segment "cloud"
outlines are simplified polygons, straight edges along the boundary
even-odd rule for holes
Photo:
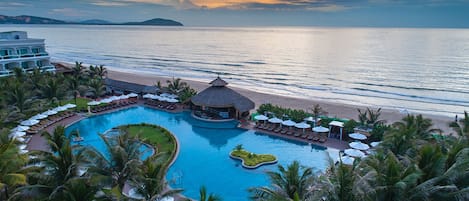
[[[64,16],[73,17],[80,17],[87,16],[93,13],[89,11],[79,10],[72,8],[54,8],[56,9],[52,9],[48,12],[51,14],[59,14]]]
[[[99,6],[124,6],[128,5],[128,4],[124,2],[114,1],[109,1],[99,0],[101,1],[96,1],[91,3],[91,4]]]
[[[215,0],[193,0],[194,4],[205,7],[211,9],[221,9],[244,10],[300,10],[309,11],[330,12],[334,12],[348,9],[353,8],[360,2],[364,2],[366,0],[357,0],[353,1],[341,0],[229,0],[225,1]]]
[[[96,0],[92,2],[91,3],[91,4],[101,6],[126,6],[138,4],[153,4],[157,5],[170,6],[179,9],[188,9],[197,8],[197,6],[193,4],[190,0]]]
[[[0,2],[0,9],[19,9],[23,7],[29,7],[32,5],[18,2]]]

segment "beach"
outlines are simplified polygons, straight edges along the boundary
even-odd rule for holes
[[[268,103],[294,109],[302,109],[311,112],[311,109],[314,104],[318,104],[326,111],[328,116],[333,117],[352,119],[357,120],[358,114],[357,108],[363,110],[367,107],[352,105],[354,104],[341,104],[329,102],[291,97],[273,94],[269,94],[237,87],[231,87],[255,102],[257,108],[260,104]],[[117,69],[108,69],[108,78],[129,82],[147,85],[155,85],[159,80],[164,87],[166,84],[166,80],[169,80],[173,78],[149,73],[136,71],[134,72],[128,72],[120,71]],[[432,119],[434,128],[441,129],[444,134],[450,134],[455,132],[448,126],[449,122],[454,121],[454,119],[446,116],[423,114],[424,117]],[[400,120],[407,115],[397,110],[386,109],[382,109],[380,118],[385,120],[389,124]],[[206,83],[199,81],[184,79],[182,80],[186,82],[193,88],[200,92],[201,91],[209,86],[208,81]],[[371,108],[375,110],[379,108]]]

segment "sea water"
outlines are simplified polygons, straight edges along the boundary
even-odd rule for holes
[[[208,27],[162,27],[138,26],[61,25],[2,25],[0,31],[26,30],[31,38],[46,38],[46,47],[53,60],[69,62],[81,61],[87,64],[104,65],[109,68],[150,72],[160,75],[179,77],[207,82],[219,74],[233,86],[269,93],[342,103],[437,114],[451,116],[469,109],[469,39],[469,29],[354,28],[280,27],[253,27],[249,28],[237,27],[228,28]]]

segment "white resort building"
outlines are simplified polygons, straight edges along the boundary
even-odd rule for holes
[[[50,62],[50,58],[49,54],[45,50],[45,46],[44,39],[38,39],[28,38],[26,32],[22,31],[12,31],[8,32],[0,32],[0,77],[9,76],[14,74],[13,69],[17,68],[21,68],[25,72],[32,72],[35,68],[39,68],[43,72],[55,72],[55,68]]]

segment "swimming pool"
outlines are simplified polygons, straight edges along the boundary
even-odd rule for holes
[[[239,201],[248,200],[249,195],[247,191],[248,187],[263,186],[270,184],[265,171],[277,169],[277,165],[264,166],[254,170],[248,170],[241,167],[240,161],[231,159],[228,154],[236,145],[242,144],[244,148],[255,153],[270,153],[278,157],[278,163],[286,166],[294,160],[300,161],[302,165],[312,167],[318,171],[324,170],[328,164],[328,152],[323,149],[319,149],[305,143],[300,143],[258,133],[254,131],[236,128],[235,122],[213,123],[202,122],[193,118],[188,112],[174,114],[139,106],[107,114],[95,116],[82,120],[68,127],[67,133],[77,129],[85,140],[81,143],[95,146],[99,150],[105,150],[104,144],[96,133],[102,133],[114,127],[125,124],[147,123],[160,125],[173,133],[180,143],[180,151],[176,161],[170,168],[167,174],[167,179],[172,187],[184,189],[183,195],[194,198],[198,198],[200,186],[206,185],[208,192],[213,192],[221,196],[226,200],[234,200]]]

